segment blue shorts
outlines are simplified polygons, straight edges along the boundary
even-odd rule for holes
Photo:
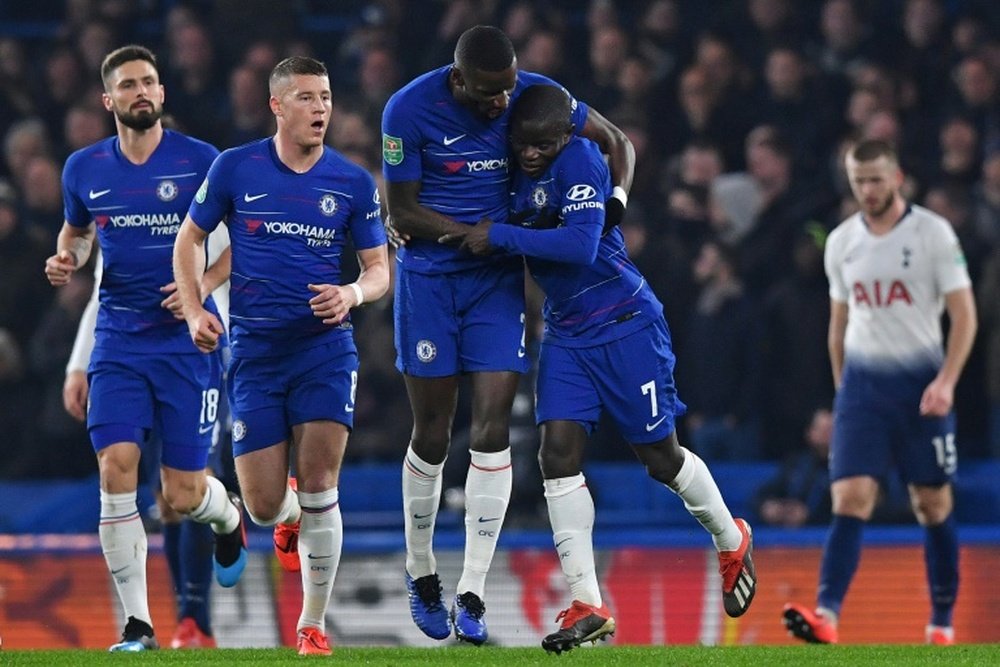
[[[396,367],[404,374],[417,377],[446,377],[465,372],[500,371],[527,372],[530,361],[525,349],[524,336],[525,303],[523,262],[512,261],[453,273],[429,275],[407,271],[398,264],[394,297]]]
[[[543,342],[541,347],[537,386],[536,418],[538,423],[555,420],[579,422],[590,434],[594,429],[604,408],[616,424],[623,438],[631,444],[647,444],[660,441],[670,436],[675,430],[675,419],[687,410],[678,397],[673,377],[675,360],[666,324],[662,317],[646,327],[615,341],[599,346],[584,348],[563,347]]]
[[[151,430],[156,432],[162,445],[159,461],[164,465],[180,470],[197,470],[205,468],[213,442],[217,440],[219,405],[225,401],[222,392],[222,366],[219,354],[150,354],[117,352],[112,355],[95,349],[88,372],[89,389],[88,428],[94,449],[98,451],[117,442],[134,442],[143,446]]]
[[[919,404],[923,391],[936,375],[935,369],[918,372],[877,372],[849,367],[845,369],[840,389],[834,401],[834,424],[830,458],[830,481],[860,475],[884,479],[893,465],[897,466],[903,483],[932,486],[941,485],[951,480],[957,466],[957,453],[955,445],[955,419],[953,413],[943,418],[929,418],[919,415]]]
[[[352,339],[346,338],[285,356],[260,358],[233,358],[228,375],[230,404],[233,420],[232,434],[235,457],[289,440],[292,426],[312,421],[333,420],[352,428],[358,373],[358,354]]]

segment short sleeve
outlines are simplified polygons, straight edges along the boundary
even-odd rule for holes
[[[91,214],[77,191],[76,179],[78,168],[78,160],[72,155],[64,167],[62,179],[62,190],[64,206],[64,220],[73,227],[88,227],[92,221]]]
[[[824,254],[824,265],[829,284],[829,295],[832,301],[844,303],[848,302],[850,294],[841,272],[842,260],[839,241],[842,235],[835,230],[828,238]]]
[[[227,157],[227,153],[223,153],[214,160],[205,179],[196,193],[189,208],[188,214],[198,227],[209,233],[215,230],[218,225],[230,212],[232,199],[229,192]]]
[[[394,97],[388,101],[382,116],[382,153],[383,175],[387,181],[398,182],[419,181],[422,177],[421,150],[422,140],[421,133],[417,127],[414,109],[407,107],[406,98]]]
[[[928,243],[929,249],[932,252],[935,280],[942,295],[971,286],[971,280],[968,273],[967,261],[956,234],[951,226],[945,220],[932,225],[932,232]]]
[[[388,243],[381,215],[381,200],[374,179],[367,171],[362,171],[357,181],[354,194],[352,215],[349,224],[350,232],[355,248],[359,250],[377,247]]]

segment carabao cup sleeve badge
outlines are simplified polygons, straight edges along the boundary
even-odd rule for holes
[[[388,164],[394,166],[400,164],[403,160],[403,142],[401,138],[391,136],[387,134],[383,134],[382,149],[384,161]]]

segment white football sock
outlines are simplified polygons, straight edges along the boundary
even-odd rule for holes
[[[457,593],[472,592],[484,599],[486,576],[491,564],[508,506],[512,487],[512,473],[510,447],[502,451],[494,453],[470,451],[471,460],[465,486],[466,500],[466,514],[465,518],[466,536],[464,567],[457,589]]]
[[[99,537],[103,553],[123,607],[126,619],[131,616],[152,626],[148,604],[146,578],[147,537],[137,508],[135,491],[115,494],[100,491],[100,514]]]
[[[592,497],[586,485],[584,475],[581,473],[571,477],[544,480],[545,495],[554,542],[564,576],[569,584],[572,598],[600,608],[603,602],[597,578],[592,539],[592,531],[595,518],[595,509]]]
[[[307,626],[317,627],[325,634],[325,617],[340,561],[343,541],[343,526],[339,502],[339,493],[337,487],[326,491],[315,493],[298,492],[298,497],[302,510],[299,536],[298,540],[303,589],[303,607],[297,626],[297,630]]]
[[[732,551],[738,549],[742,541],[742,534],[729,511],[711,474],[704,462],[693,452],[681,446],[681,450],[685,455],[685,460],[675,479],[665,486],[680,496],[690,514],[709,532],[718,551]]]
[[[412,578],[417,579],[436,572],[436,562],[432,545],[435,524],[440,501],[444,462],[437,464],[427,463],[414,453],[411,445],[408,449],[404,460],[402,474],[402,492],[405,515],[405,539],[407,551],[406,562],[406,571]]]
[[[208,476],[205,494],[199,506],[187,516],[195,521],[210,524],[214,533],[224,535],[231,533],[238,527],[240,518],[238,510],[229,499],[224,485],[216,477]]]

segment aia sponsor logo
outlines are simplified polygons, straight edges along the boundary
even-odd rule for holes
[[[858,281],[853,284],[852,289],[856,305],[876,308],[881,307],[888,307],[897,301],[908,305],[912,305],[912,298],[903,281],[894,280],[886,286],[882,281],[876,280],[869,284]]]

